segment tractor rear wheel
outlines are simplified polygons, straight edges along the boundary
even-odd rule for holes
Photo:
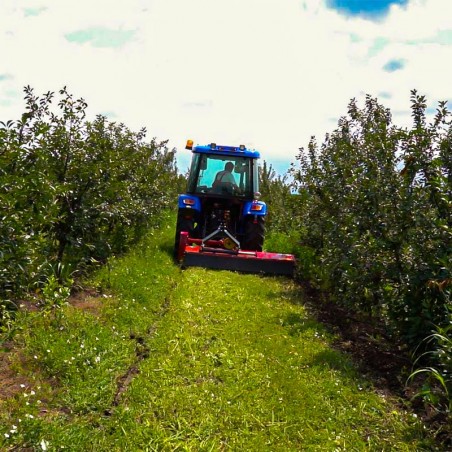
[[[263,247],[265,232],[265,217],[261,216],[251,216],[245,219],[245,233],[244,240],[242,246],[244,250],[257,251],[262,251]]]
[[[178,212],[175,237],[174,256],[176,257],[178,256],[180,239],[180,232],[184,231],[188,232],[189,236],[193,237],[194,223],[194,219],[191,211],[187,212],[186,210],[180,209]]]

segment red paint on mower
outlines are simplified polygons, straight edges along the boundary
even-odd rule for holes
[[[223,240],[209,240],[203,243],[201,239],[190,238],[188,232],[182,231],[180,237],[178,259],[181,263],[182,267],[187,267],[194,266],[215,269],[229,270],[250,273],[257,273],[293,276],[295,268],[295,257],[290,254],[285,254],[255,251],[237,250],[231,250],[223,248]]]

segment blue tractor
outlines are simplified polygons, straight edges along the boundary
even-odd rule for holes
[[[293,274],[295,261],[292,255],[263,252],[267,206],[260,198],[258,187],[259,176],[258,167],[259,152],[248,149],[244,146],[221,146],[214,143],[194,146],[192,141],[188,140],[186,148],[193,152],[186,194],[179,195],[175,242],[175,257],[185,266],[196,266],[252,272],[258,272],[278,274]]]

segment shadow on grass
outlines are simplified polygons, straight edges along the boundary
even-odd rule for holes
[[[317,322],[302,315],[295,313],[289,313],[286,317],[282,322],[282,326],[287,328],[289,335],[293,336],[297,336],[309,330],[318,330],[318,322]]]
[[[364,385],[352,361],[348,355],[341,352],[330,346],[322,344],[315,345],[316,341],[328,335],[327,331],[322,324],[310,317],[296,313],[289,313],[283,320],[281,324],[286,330],[288,335],[295,337],[300,337],[304,341],[312,342],[312,348],[318,351],[313,354],[308,363],[310,367],[317,367],[326,371],[334,370],[340,372],[342,376],[345,380],[358,382]]]
[[[314,366],[326,367],[329,369],[337,370],[341,372],[348,377],[354,377],[354,379],[361,380],[357,372],[350,359],[344,354],[333,349],[326,349],[316,354],[311,363]]]
[[[169,256],[176,262],[174,259],[174,244],[170,242],[164,242],[159,246],[162,252],[163,252]]]

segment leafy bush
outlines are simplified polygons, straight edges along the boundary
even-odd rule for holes
[[[313,137],[306,149],[302,148],[298,156],[299,165],[291,171],[301,197],[295,211],[300,229],[301,242],[311,251],[306,275],[327,290],[336,301],[384,320],[389,330],[403,338],[413,349],[420,344],[419,350],[434,358],[429,367],[417,372],[423,373],[430,368],[429,374],[437,379],[450,396],[450,323],[452,276],[452,129],[451,114],[443,101],[439,103],[436,114],[431,123],[426,120],[426,99],[412,90],[411,101],[413,124],[411,130],[393,126],[391,112],[368,95],[364,107],[360,109],[355,99],[350,102],[347,115],[340,119],[337,129],[327,135],[320,146]]]
[[[414,124],[412,130],[404,130],[393,125],[390,111],[368,95],[363,109],[359,109],[355,100],[350,101],[347,116],[340,119],[338,128],[326,137],[321,147],[312,138],[307,150],[301,149],[298,158],[300,166],[293,171],[294,178],[303,197],[299,221],[303,225],[302,241],[317,251],[322,269],[322,283],[337,299],[353,307],[387,319],[392,328],[398,330],[413,346],[431,333],[434,324],[444,326],[448,319],[451,272],[452,180],[451,137],[450,114],[441,102],[432,124],[427,124],[425,116],[426,104],[424,98],[413,91],[411,100]]]
[[[32,88],[25,87],[25,112],[19,121],[0,122],[0,248],[0,297],[5,300],[12,300],[36,285],[42,285],[55,269],[69,268],[73,270],[92,260],[104,260],[112,253],[121,252],[155,222],[161,211],[173,201],[179,178],[175,164],[175,152],[167,149],[166,142],[146,141],[146,131],[133,132],[124,125],[111,122],[99,114],[93,121],[86,121],[87,103],[82,99],[76,99],[64,88],[59,91],[59,99],[55,107],[55,93],[49,92],[41,97],[35,95]]]

